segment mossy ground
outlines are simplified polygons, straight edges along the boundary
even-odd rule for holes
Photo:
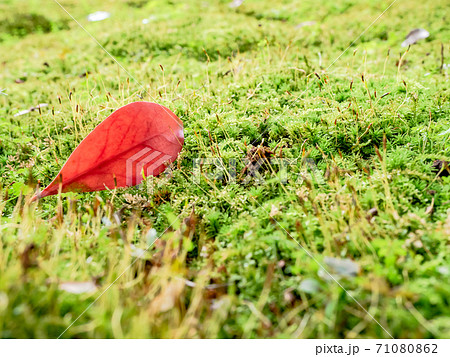
[[[53,1],[10,0],[0,3],[0,173],[1,177],[0,268],[0,337],[57,337],[87,308],[86,312],[64,333],[63,338],[231,337],[324,338],[353,337],[450,338],[450,179],[432,170],[433,160],[449,160],[450,92],[448,73],[450,32],[447,1],[397,1],[369,30],[357,38],[389,5],[391,1],[248,1],[233,10],[226,1],[61,1],[62,5],[126,68],[127,74]],[[140,98],[162,104],[173,110],[185,123],[185,145],[171,174],[151,179],[142,187],[87,194],[66,194],[28,203],[37,181],[48,184],[83,137],[115,109]],[[264,184],[243,181],[244,158],[257,147],[273,151],[274,156],[299,160],[288,171],[288,182],[281,183],[279,167],[263,164]],[[340,283],[361,305],[321,271],[328,257],[353,260],[362,269],[356,277],[336,276]],[[221,158],[226,165],[224,179],[214,179],[206,165],[198,182],[193,182],[193,158]],[[409,49],[399,47],[408,32],[417,27],[426,28],[432,35]],[[98,290],[75,295],[60,288],[61,281],[95,282]],[[96,23],[86,22],[86,15],[97,10],[109,11],[112,18]],[[227,163],[237,160],[237,182],[228,181]],[[130,267],[138,253],[154,240],[154,230],[163,236]],[[14,115],[41,102],[49,105],[24,115]],[[308,158],[315,161],[315,175],[308,174]],[[388,332],[384,331],[361,307],[362,305]]]

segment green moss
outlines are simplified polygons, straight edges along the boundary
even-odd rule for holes
[[[322,1],[319,8],[315,2],[248,0],[233,10],[226,1],[127,1],[90,4],[73,2],[66,8],[129,73],[125,72],[54,2],[15,0],[0,3],[0,14],[12,14],[0,26],[2,60],[0,78],[0,338],[57,337],[133,262],[132,267],[62,336],[67,338],[232,337],[286,338],[389,337],[349,296],[322,271],[326,256],[352,260],[361,267],[357,277],[340,277],[340,283],[396,338],[449,337],[449,292],[446,284],[449,272],[450,179],[432,170],[433,160],[449,160],[450,92],[447,67],[441,71],[441,46],[450,36],[443,14],[446,1],[413,1],[393,6],[345,52],[347,48],[389,4],[370,1]],[[175,112],[184,122],[186,143],[171,174],[150,179],[139,187],[93,193],[72,193],[28,203],[38,180],[43,187],[51,181],[80,141],[116,108],[139,99],[161,103]],[[245,179],[246,159],[252,159],[257,147],[269,156],[291,160],[285,181],[278,164],[264,161],[259,172],[266,179],[263,185]],[[77,295],[59,289],[60,281],[95,281],[100,290]],[[420,24],[432,35],[406,51],[400,45],[408,31]],[[200,180],[193,182],[193,158],[223,159],[224,167],[204,166]],[[110,11],[111,18],[90,24],[85,16],[97,10]],[[136,263],[135,248],[145,249],[155,239],[151,228],[163,234]],[[22,115],[15,114],[41,103],[49,105]],[[166,312],[159,302],[175,301]],[[26,5],[27,13],[19,14],[16,9]],[[229,163],[235,162],[236,181]],[[314,261],[299,245],[315,256]]]

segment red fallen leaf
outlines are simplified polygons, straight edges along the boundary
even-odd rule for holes
[[[33,200],[47,196],[57,194],[61,185],[62,192],[88,192],[137,185],[142,181],[142,170],[148,176],[156,176],[165,170],[167,166],[177,158],[184,142],[183,125],[180,119],[168,109],[159,104],[146,102],[134,102],[118,109],[95,128],[79,145],[70,156],[57,176],[42,192],[35,195]]]

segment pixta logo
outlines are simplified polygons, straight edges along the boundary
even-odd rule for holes
[[[156,172],[167,162],[173,157],[169,155],[153,149],[149,147],[146,147],[135,154],[126,160],[126,184],[129,186],[138,185],[141,181],[142,175],[140,174],[144,173],[146,177],[152,176]]]
[[[273,158],[267,159],[259,158],[253,161],[247,158],[242,158],[241,170],[237,169],[238,160],[234,159],[230,159],[227,164],[224,160],[217,158],[193,158],[193,183],[200,184],[202,178],[213,181],[220,181],[225,180],[229,183],[235,183],[261,185],[265,184],[267,179],[271,179],[270,175],[276,173],[281,183],[286,184],[289,180],[301,184],[305,179],[320,185],[325,183],[325,179],[322,173],[318,168],[314,160],[309,158],[299,159],[293,159]]]

